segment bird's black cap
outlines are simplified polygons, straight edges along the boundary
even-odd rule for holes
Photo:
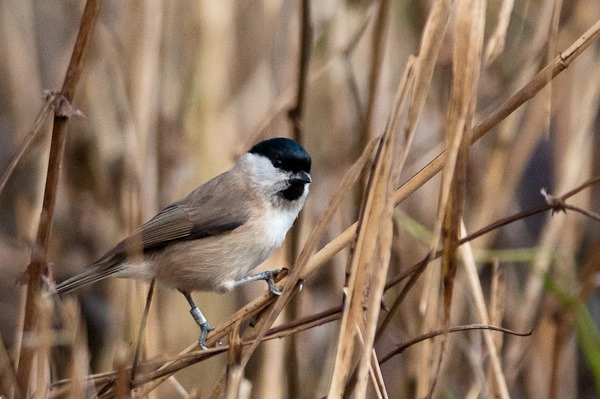
[[[257,143],[251,148],[249,152],[255,154],[265,156],[271,161],[274,166],[285,170],[294,172],[303,171],[310,174],[311,164],[311,158],[305,149],[295,141],[287,138],[274,138]]]

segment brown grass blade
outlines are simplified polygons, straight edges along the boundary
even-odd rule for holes
[[[391,164],[390,159],[394,151],[394,135],[387,133],[379,148],[374,171],[369,180],[369,189],[359,224],[359,228],[350,270],[350,279],[345,293],[346,299],[332,381],[329,396],[333,398],[341,398],[344,394],[347,382],[353,370],[355,357],[359,357],[359,367],[358,382],[354,394],[358,397],[365,396],[369,360],[372,347],[372,339],[369,344],[369,329],[374,330],[379,311],[379,304],[389,260],[389,249],[391,245],[391,217],[390,184]],[[358,345],[357,334],[364,338],[364,346]]]
[[[452,0],[436,0],[428,17],[424,30],[415,70],[414,91],[409,108],[408,116],[405,129],[405,136],[410,136],[415,128],[418,120],[425,104],[435,66],[437,62],[439,51],[443,42],[444,37],[452,3]]]
[[[137,341],[132,364],[131,377],[131,381],[134,382],[135,380],[142,350],[142,344],[144,337],[144,331],[146,327],[150,310],[151,305],[154,294],[156,283],[156,279],[152,279],[147,293],[146,302],[139,326],[137,337]]]
[[[395,134],[398,115],[407,94],[407,90],[412,77],[412,68],[408,68],[398,87],[394,108],[376,157],[374,168],[369,179],[368,190],[357,228],[358,233],[350,266],[350,278],[345,294],[346,300],[343,313],[331,386],[329,392],[329,397],[341,397],[347,393],[346,385],[355,367],[355,359],[358,358],[357,384],[352,386],[352,396],[363,397],[366,393],[370,354],[373,347],[381,300],[389,263],[392,234],[393,188],[401,169],[398,165],[400,158],[396,156]],[[362,337],[363,345],[356,345],[357,336]]]
[[[461,218],[464,188],[472,133],[471,127],[476,103],[477,86],[481,61],[481,51],[483,40],[485,16],[485,3],[477,0],[463,0],[458,3],[456,21],[453,66],[453,75],[451,99],[446,120],[446,134],[448,157],[443,171],[438,208],[438,214],[434,229],[430,252],[430,256],[436,253],[440,233],[443,241],[442,260],[442,267],[444,294],[443,307],[445,328],[449,328],[453,287],[456,270],[456,254],[459,244],[459,222]],[[431,396],[435,387],[443,356],[446,340],[444,336],[439,354],[436,374],[430,388],[429,396]]]
[[[447,202],[440,201],[440,206],[445,208],[443,219],[443,243],[442,264],[444,291],[444,325],[449,326],[450,311],[454,278],[456,271],[456,253],[459,243],[459,223],[462,213],[462,208],[471,137],[471,127],[476,101],[476,95],[479,72],[481,61],[481,48],[483,40],[484,26],[484,3],[476,0],[459,1],[457,12],[454,53],[452,94],[446,123],[447,129],[446,134],[450,156],[448,167],[444,169],[442,184],[442,195],[447,195]],[[436,236],[433,242],[437,242]]]
[[[488,41],[485,51],[484,60],[484,65],[487,66],[494,62],[495,59],[502,53],[504,49],[507,31],[514,5],[514,0],[503,0],[499,14],[497,23],[493,33]]]

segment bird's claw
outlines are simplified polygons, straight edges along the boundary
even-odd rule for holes
[[[206,344],[206,342],[207,336],[209,332],[215,329],[215,328],[209,325],[208,322],[205,322],[200,325],[201,331],[198,343],[201,348],[205,350],[209,348]]]
[[[282,295],[282,291],[276,286],[275,281],[276,277],[278,276],[281,271],[281,269],[278,269],[266,272],[265,279],[267,282],[269,290],[271,293],[277,296],[281,296]]]

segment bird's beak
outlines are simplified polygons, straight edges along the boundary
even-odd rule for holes
[[[302,183],[307,184],[311,183],[312,181],[310,174],[309,174],[304,171],[299,171],[291,176],[291,180],[294,181]]]

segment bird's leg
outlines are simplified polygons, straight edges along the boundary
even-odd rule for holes
[[[280,296],[282,293],[278,288],[275,283],[275,279],[282,269],[276,269],[263,272],[253,275],[245,277],[234,282],[232,287],[237,287],[244,284],[255,281],[264,280],[268,283],[269,291],[275,295]]]
[[[209,349],[206,345],[206,340],[208,332],[214,330],[214,327],[210,326],[207,320],[195,303],[190,293],[185,291],[180,291],[187,300],[191,308],[190,311],[191,314],[201,330],[200,336],[198,342],[202,349]]]

